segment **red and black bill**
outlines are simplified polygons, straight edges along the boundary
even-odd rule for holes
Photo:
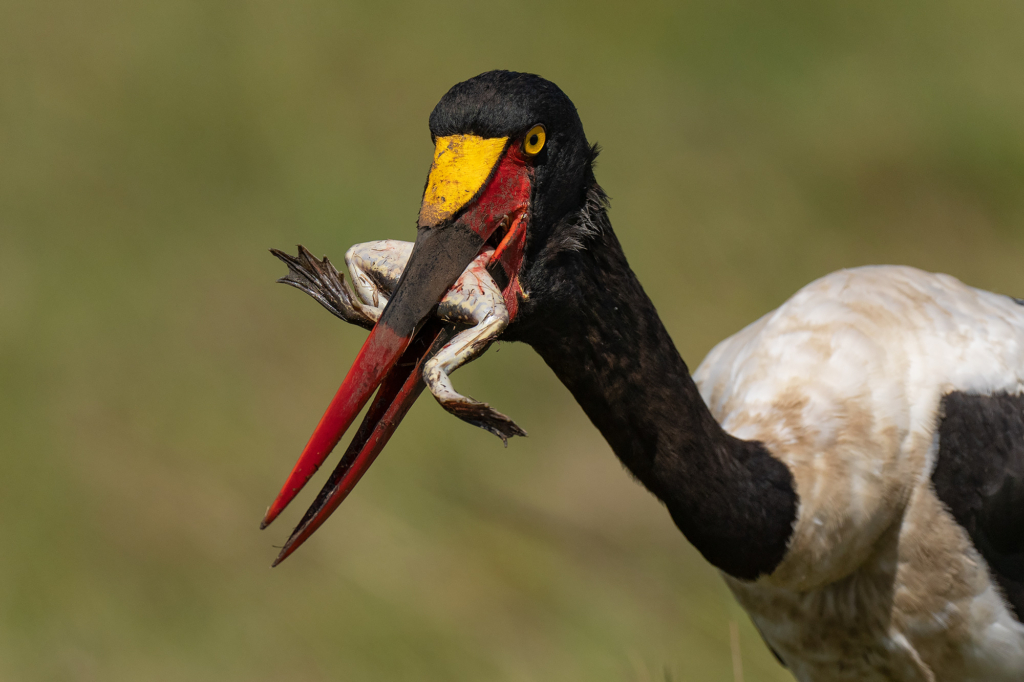
[[[376,396],[337,468],[284,547],[274,565],[283,560],[307,539],[341,503],[377,456],[423,388],[422,364],[446,342],[452,330],[430,316],[442,298],[489,242],[499,240],[492,264],[500,267],[509,314],[514,316],[519,294],[518,272],[522,259],[532,182],[532,168],[527,157],[506,138],[482,138],[468,134],[439,138],[421,208],[416,243],[401,278],[386,307],[312,435],[282,489],[267,512],[260,528],[268,526],[302,489],[332,451],[376,390]],[[496,234],[500,226],[507,231]]]

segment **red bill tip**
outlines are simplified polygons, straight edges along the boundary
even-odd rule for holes
[[[424,362],[450,338],[450,332],[442,329],[440,323],[433,323],[423,330],[385,378],[375,399],[341,460],[315,501],[290,536],[272,566],[277,566],[307,540],[337,508],[353,489],[385,446],[401,421],[424,388],[422,369]]]
[[[355,361],[317,426],[280,492],[268,510],[260,526],[265,529],[294,498],[316,472],[339,441],[380,383],[382,378],[395,361],[408,347],[410,339],[397,334],[385,321],[377,324],[362,347]]]

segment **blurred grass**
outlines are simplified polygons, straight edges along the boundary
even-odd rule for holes
[[[577,103],[590,138],[604,145],[597,176],[613,198],[612,219],[635,268],[693,367],[714,343],[778,304],[803,284],[838,267],[893,261],[948,272],[976,286],[1021,295],[1024,287],[1024,8],[1014,2],[657,2],[556,4],[254,2],[16,2],[0,1],[0,461],[0,680],[731,680],[728,621],[740,619],[746,680],[787,680],[718,579],[679,535],[659,505],[628,478],[572,400],[530,349],[507,344],[457,375],[457,386],[511,414],[532,434],[503,450],[493,437],[456,422],[427,399],[416,407],[370,475],[327,527],[282,568],[266,568],[312,491],[272,529],[260,534],[257,523],[363,339],[295,292],[271,283],[283,270],[265,250],[300,243],[338,260],[351,242],[410,235],[430,155],[426,116],[449,85],[493,67],[535,71],[559,83]]]

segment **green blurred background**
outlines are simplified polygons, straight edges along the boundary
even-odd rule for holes
[[[417,405],[371,473],[328,525],[294,557],[273,572],[267,567],[314,490],[266,532],[257,524],[364,338],[296,291],[272,283],[285,270],[266,250],[301,243],[338,261],[350,243],[387,237],[410,238],[431,152],[426,116],[449,86],[492,67],[532,71],[554,80],[576,101],[590,139],[604,145],[597,176],[613,199],[611,217],[628,255],[691,367],[718,341],[775,306],[811,279],[843,266],[898,262],[951,273],[976,286],[1024,295],[1024,6],[1017,2],[647,2],[363,3],[198,0],[1,2],[0,22],[0,680],[732,680],[728,623],[737,620],[746,680],[788,680],[715,574],[686,543],[657,502],[630,480],[570,396],[529,348],[507,343],[456,375],[456,386],[513,416],[531,435],[508,445],[449,416],[427,398]]]

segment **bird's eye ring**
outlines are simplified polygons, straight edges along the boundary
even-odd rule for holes
[[[546,132],[543,125],[536,125],[529,130],[524,139],[523,146],[523,151],[529,156],[534,156],[540,152],[543,148],[546,140]]]

